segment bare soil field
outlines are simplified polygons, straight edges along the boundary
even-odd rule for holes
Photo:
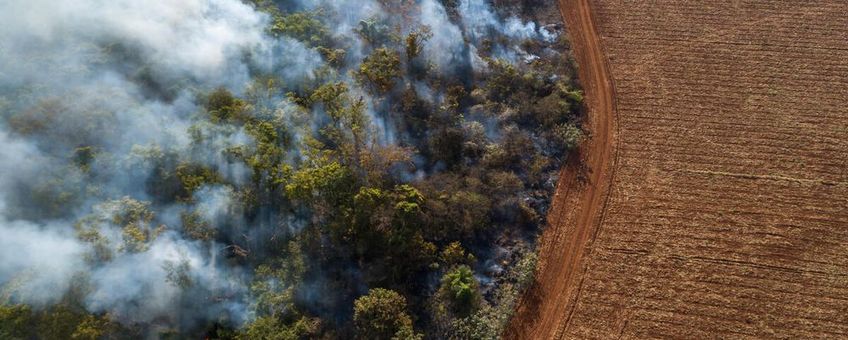
[[[510,338],[847,338],[848,330],[848,105],[848,1],[704,0],[669,1],[565,0],[561,2],[587,94],[592,138],[583,151],[589,170],[586,183],[574,182],[574,171],[566,168],[542,243],[538,282],[525,299],[506,336]]]

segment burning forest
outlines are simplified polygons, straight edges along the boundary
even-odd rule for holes
[[[530,1],[448,0],[360,1],[300,0],[75,1],[11,0],[0,3],[0,207],[0,339],[86,339],[189,338],[258,339],[339,338],[386,339],[498,338],[535,270],[536,236],[543,227],[560,166],[585,136],[580,126],[582,97],[562,25],[537,13],[556,9]]]

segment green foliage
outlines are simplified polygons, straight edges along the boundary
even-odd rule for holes
[[[404,184],[396,187],[395,190],[396,199],[395,210],[399,218],[401,223],[406,223],[411,219],[416,217],[417,214],[421,212],[421,205],[424,201],[423,195],[414,187],[410,185]]]
[[[490,199],[479,193],[470,191],[458,191],[447,197],[446,203],[451,209],[448,215],[450,220],[455,221],[461,233],[468,234],[486,226],[489,221],[489,211],[491,204]]]
[[[256,143],[255,150],[252,155],[246,156],[245,161],[253,170],[253,177],[254,183],[259,183],[263,178],[273,185],[282,184],[290,175],[292,170],[290,166],[283,163],[284,152],[281,146],[288,146],[288,141],[284,139],[285,131],[280,131],[273,123],[264,121],[245,123],[245,129],[249,135],[253,137]]]
[[[199,211],[185,211],[180,214],[180,218],[182,225],[184,234],[190,238],[196,240],[209,241],[214,239],[216,235],[216,231],[214,227],[202,217]]]
[[[499,326],[498,322],[500,318],[494,314],[498,311],[494,308],[487,306],[478,312],[463,318],[458,318],[451,321],[451,332],[448,338],[452,340],[495,340],[500,339],[502,330]]]
[[[190,201],[195,191],[203,186],[222,182],[221,176],[213,170],[207,167],[189,163],[180,163],[175,169],[175,174],[181,184],[182,188],[181,192],[178,195],[178,199],[185,201]]]
[[[412,327],[412,321],[406,311],[406,298],[393,291],[380,288],[370,289],[369,294],[354,300],[354,322],[358,339],[404,339],[413,334]]]
[[[150,242],[156,238],[164,230],[164,226],[153,227],[151,223],[154,216],[149,203],[135,200],[128,197],[125,197],[119,200],[106,202],[105,206],[115,212],[112,216],[112,224],[122,226],[122,234],[124,243],[121,249],[131,252],[140,252],[146,250]]]
[[[314,166],[304,167],[292,174],[290,182],[285,185],[285,191],[289,198],[310,202],[314,202],[320,200],[327,202],[339,202],[347,199],[351,192],[353,185],[353,178],[350,170],[339,163],[334,161],[328,162],[320,162]]]
[[[289,318],[298,315],[294,300],[295,291],[302,281],[307,268],[302,248],[297,241],[293,240],[289,242],[277,258],[269,263],[259,265],[255,271],[255,277],[250,289],[251,293],[255,298],[255,305],[251,307],[257,314]]]
[[[440,292],[446,299],[453,312],[462,317],[468,316],[478,308],[482,298],[479,291],[479,285],[469,266],[461,265],[450,270],[443,276],[441,284]]]
[[[272,316],[266,316],[258,318],[246,326],[235,338],[239,340],[296,340],[314,337],[320,326],[320,320],[313,318],[301,317],[291,324],[287,325],[283,324],[280,320]]]
[[[495,299],[492,305],[484,304],[475,312],[466,317],[453,319],[450,326],[450,339],[499,339],[513,315],[521,296],[525,293],[533,281],[538,258],[536,252],[523,252],[513,267],[508,271],[504,281],[499,285],[494,293]]]
[[[348,89],[347,85],[343,82],[334,82],[322,85],[313,91],[309,98],[309,102],[305,104],[322,104],[328,115],[336,120],[340,120],[344,115],[346,109],[349,104]]]
[[[342,66],[344,62],[347,55],[346,51],[343,49],[335,48],[328,48],[320,46],[315,49],[324,57],[326,62],[330,65],[337,67]]]
[[[86,315],[77,326],[71,335],[71,339],[78,340],[95,340],[102,339],[106,333],[110,331],[110,328],[113,328],[111,322],[104,317],[98,317],[94,315]]]
[[[573,150],[577,148],[584,139],[585,137],[581,129],[572,124],[562,123],[564,124],[557,125],[553,132],[556,141],[560,143],[567,150]]]
[[[582,103],[584,99],[583,96],[582,91],[578,90],[568,90],[567,93],[566,97],[573,102],[578,103]]]
[[[347,85],[342,82],[325,84],[315,90],[309,98],[310,103],[321,104],[332,122],[321,128],[321,134],[331,142],[329,148],[337,152],[339,157],[348,165],[357,170],[360,166],[362,153],[365,146],[368,120],[365,114],[366,103],[361,99],[354,101],[349,96]]]
[[[29,339],[62,339],[83,340],[136,338],[140,336],[133,330],[125,328],[109,319],[108,315],[96,315],[87,313],[80,307],[65,302],[38,310],[33,310],[30,306],[20,305],[0,305],[0,339],[18,340]]]
[[[272,34],[279,36],[284,35],[299,41],[310,47],[328,47],[331,43],[331,35],[329,29],[319,20],[320,12],[298,12],[286,15],[279,15],[275,17],[271,30]]]
[[[345,224],[352,226],[347,237],[355,242],[357,253],[370,262],[382,258],[387,269],[382,272],[387,276],[376,282],[389,283],[402,282],[415,272],[432,264],[435,258],[436,246],[424,239],[421,228],[423,224],[423,205],[425,201],[423,194],[411,185],[399,185],[390,190],[362,187],[354,197],[349,219]]]
[[[0,305],[0,339],[30,339],[34,330],[34,325],[32,324],[33,314],[32,310],[27,305]]]
[[[208,95],[206,102],[206,109],[210,117],[213,122],[225,122],[236,119],[243,119],[245,114],[246,104],[243,100],[237,98],[225,88],[219,88]]]
[[[544,127],[549,129],[568,116],[571,109],[571,105],[568,100],[557,93],[553,93],[537,101],[535,111],[536,118]]]
[[[519,87],[523,85],[523,78],[516,67],[505,61],[497,59],[488,62],[491,69],[488,80],[485,86],[490,98],[494,101],[504,101],[518,91]]]
[[[178,206],[183,235],[192,240],[215,241],[230,245],[251,244],[252,255],[226,259],[229,263],[246,265],[252,272],[250,313],[253,320],[229,336],[241,339],[292,339],[346,337],[352,327],[362,339],[420,339],[411,322],[436,329],[427,336],[485,340],[499,336],[521,293],[532,282],[535,263],[531,255],[507,266],[507,275],[494,277],[495,285],[483,299],[472,268],[477,259],[462,246],[486,254],[491,241],[543,223],[544,204],[535,204],[547,192],[562,152],[576,148],[584,138],[577,114],[584,97],[568,78],[551,67],[485,59],[491,67],[434,72],[423,54],[432,34],[429,28],[404,21],[418,14],[416,0],[379,1],[388,16],[361,22],[357,31],[366,42],[364,59],[360,65],[348,65],[345,42],[332,34],[324,10],[283,14],[275,0],[248,0],[272,16],[269,34],[294,38],[321,54],[327,64],[305,83],[287,84],[277,73],[257,76],[242,96],[220,88],[198,97],[204,107],[192,117],[190,152],[153,145],[134,148],[130,155],[111,155],[83,128],[83,137],[68,136],[67,147],[55,156],[67,163],[55,179],[46,179],[30,192],[52,216],[62,216],[64,206],[74,207],[85,183],[110,179],[96,177],[113,156],[131,176],[144,176],[151,203],[128,198],[102,202],[76,224],[77,238],[92,245],[91,262],[106,261],[123,252],[144,252],[164,229],[150,207]],[[20,306],[0,306],[0,338],[110,338],[120,328],[105,315],[88,315],[77,306],[34,311]],[[60,99],[7,115],[7,123],[18,135],[48,136],[70,107]],[[220,235],[193,201],[198,190],[211,185],[230,188],[234,198]],[[178,258],[164,263],[167,283],[184,289],[195,284],[188,262]],[[353,303],[353,322],[321,324],[319,317],[337,317],[362,285],[377,287]],[[303,295],[311,295],[317,270],[328,270],[318,294],[333,290],[327,306],[306,306]],[[101,128],[115,122],[114,112],[92,111],[83,124]],[[441,0],[454,22],[458,19],[459,0]],[[293,240],[285,216],[305,225]],[[428,279],[443,274],[439,289],[431,296]],[[242,181],[236,170],[248,167],[251,179]],[[378,134],[369,116],[392,133]],[[359,86],[344,83],[348,70]],[[115,230],[120,230],[118,244],[108,243]],[[175,337],[185,336],[175,329],[161,333]],[[544,46],[526,43],[528,53]],[[240,134],[247,134],[252,140],[242,144]],[[229,221],[246,220],[245,227]],[[433,315],[420,315],[426,307]],[[490,47],[507,41],[490,41]],[[209,338],[226,333],[208,333]]]
[[[320,328],[320,319],[304,316],[299,310],[295,302],[295,291],[301,284],[307,268],[302,248],[298,240],[292,240],[287,243],[276,256],[272,257],[268,262],[257,266],[254,275],[254,279],[249,291],[254,298],[254,303],[251,308],[258,317],[237,334],[237,339],[295,339],[314,338]]]
[[[443,263],[449,268],[458,265],[469,265],[473,264],[476,260],[473,254],[467,253],[466,251],[458,241],[454,241],[444,247],[441,253],[440,258]]]
[[[147,249],[148,245],[166,228],[162,225],[154,226],[152,222],[155,216],[150,207],[150,203],[136,200],[129,197],[124,197],[117,200],[106,201],[93,207],[95,212],[80,219],[75,225],[78,237],[82,240],[94,244],[97,259],[105,260],[111,257],[110,246],[100,232],[104,227],[113,226],[121,228],[123,243],[118,249],[119,251],[134,252],[141,252]]]
[[[392,90],[395,84],[397,78],[401,78],[401,65],[399,52],[383,47],[374,50],[374,52],[363,60],[356,75],[360,83],[364,86],[368,86],[378,94],[385,94]]]

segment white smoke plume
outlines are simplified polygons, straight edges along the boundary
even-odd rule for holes
[[[248,318],[250,270],[226,263],[220,243],[190,239],[181,234],[180,211],[193,210],[215,230],[238,222],[226,217],[235,201],[233,189],[225,186],[205,186],[194,193],[194,204],[170,203],[148,207],[156,214],[148,222],[152,236],[146,248],[124,252],[123,226],[110,222],[110,207],[101,203],[129,198],[139,201],[152,201],[145,181],[155,169],[154,160],[167,159],[167,152],[188,155],[193,161],[215,167],[227,182],[239,185],[249,180],[251,170],[240,163],[228,163],[219,151],[235,145],[251,145],[252,139],[241,129],[200,125],[195,132],[206,135],[202,145],[192,145],[192,117],[204,108],[197,95],[221,86],[239,95],[246,92],[255,73],[273,74],[292,87],[310,80],[325,63],[318,52],[289,37],[271,37],[265,30],[272,18],[240,0],[5,0],[0,2],[0,133],[0,285],[0,298],[41,307],[59,301],[78,279],[89,282],[84,304],[92,312],[104,312],[129,323],[161,322],[189,327],[196,322],[225,319],[238,326]],[[548,33],[513,16],[502,23],[486,0],[462,0],[459,8],[460,20],[454,23],[438,0],[420,0],[418,19],[432,30],[432,38],[425,44],[423,55],[446,75],[465,63],[475,69],[485,67],[476,50],[466,44],[499,34],[515,40],[537,38]],[[386,17],[377,1],[301,0],[295,5],[302,9],[322,8],[333,19],[332,34],[349,40],[347,58],[355,64],[367,55],[369,47],[356,36],[360,21]],[[100,223],[90,228],[108,243],[109,259],[96,260],[96,243],[80,241],[78,220],[94,216]],[[94,146],[99,156],[90,165],[98,181],[87,181],[82,170],[67,165],[80,146]],[[381,131],[382,143],[396,143],[395,131],[369,107],[369,112]],[[422,96],[433,101],[438,95],[422,83],[412,83]],[[284,117],[290,103],[274,96],[274,110]],[[64,195],[71,197],[58,206],[41,205],[42,201]],[[293,217],[281,216],[292,232],[299,230],[300,222]],[[517,53],[515,45],[499,48],[504,57]],[[368,97],[364,90],[354,87],[355,96]],[[32,124],[47,124],[27,134]]]
[[[221,163],[221,154],[198,150],[188,151],[190,118],[199,108],[193,88],[210,89],[222,86],[240,94],[251,81],[251,70],[274,74],[291,83],[305,81],[323,62],[317,53],[294,40],[267,36],[268,16],[237,0],[139,1],[135,0],[97,1],[12,0],[0,2],[0,108],[8,123],[27,124],[34,115],[50,123],[39,134],[11,135],[7,125],[0,125],[0,258],[0,284],[11,301],[41,306],[58,301],[67,291],[74,279],[87,278],[91,291],[84,301],[91,312],[105,312],[127,322],[149,322],[166,317],[172,325],[189,325],[197,320],[227,318],[237,325],[246,318],[246,276],[237,268],[220,263],[223,245],[183,239],[174,229],[179,221],[171,211],[180,207],[159,207],[153,223],[165,221],[171,224],[142,251],[120,251],[122,226],[105,223],[94,229],[112,245],[113,259],[92,262],[93,245],[77,240],[75,221],[97,211],[97,200],[85,197],[90,191],[115,200],[125,196],[147,201],[144,180],[152,164],[120,158],[138,149],[166,147],[194,157],[205,163]],[[51,178],[61,178],[60,186],[79,174],[79,169],[59,165],[80,145],[96,145],[103,157],[91,166],[104,175],[99,183],[80,183],[83,198],[51,217],[33,196]],[[228,191],[214,188],[197,192],[202,218],[212,222],[226,209],[229,201]],[[221,145],[246,144],[250,142],[243,132],[236,131],[211,138],[214,144],[204,150],[220,150]],[[237,182],[248,174],[246,168],[223,170],[224,175]]]

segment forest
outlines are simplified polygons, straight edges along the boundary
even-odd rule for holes
[[[536,238],[543,228],[560,167],[586,137],[581,127],[583,99],[563,25],[535,22],[538,1],[438,0],[303,0],[79,1],[57,4],[47,0],[11,0],[0,4],[0,61],[0,281],[0,339],[307,339],[498,339],[525,289],[532,283],[536,266]]]

